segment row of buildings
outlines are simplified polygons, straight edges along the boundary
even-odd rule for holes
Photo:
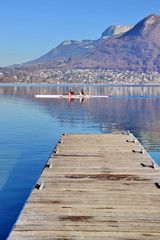
[[[95,83],[102,84],[160,84],[160,73],[156,72],[150,73],[138,72],[128,71],[114,70],[92,69],[82,69],[52,70],[39,70],[30,72],[28,71],[20,70],[18,71],[14,69],[0,73],[0,82],[6,82],[29,83],[44,83],[48,84],[63,83],[76,83],[97,84]]]

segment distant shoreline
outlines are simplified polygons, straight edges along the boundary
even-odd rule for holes
[[[93,84],[85,83],[87,84],[83,83],[57,83],[53,84],[45,83],[2,83],[1,81],[0,86],[88,86],[86,87],[95,86],[97,87],[98,86],[113,87],[119,87],[117,86],[122,87],[124,86],[129,87],[143,87],[154,86],[152,87],[160,86],[160,84],[154,83],[156,84],[112,84],[96,83],[91,83]]]

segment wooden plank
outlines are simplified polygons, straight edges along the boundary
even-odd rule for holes
[[[13,240],[31,239],[32,240],[72,240],[105,240],[137,240],[160,239],[160,231],[159,227],[160,219],[160,203],[159,199],[160,191],[160,171],[159,167],[142,147],[132,134],[67,134],[62,136],[59,142],[50,157],[46,167],[43,171],[38,183],[43,182],[44,186],[42,190],[34,189],[19,218],[15,226],[8,239]]]

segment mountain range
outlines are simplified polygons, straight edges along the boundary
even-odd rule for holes
[[[72,62],[74,67],[79,66],[77,67],[87,66],[116,69],[127,70],[142,71],[146,72],[147,71],[160,71],[160,16],[152,14],[138,22],[134,27],[125,33],[108,38],[107,40],[96,48],[92,50],[84,55],[82,61],[78,60]],[[78,63],[81,62],[81,64]]]
[[[82,41],[68,40],[64,41],[56,47],[52,49],[52,50],[40,57],[36,59],[22,64],[23,65],[32,65],[47,62],[49,62],[56,59],[62,58],[66,59],[73,56],[81,56],[98,46],[102,43],[108,38],[117,34],[119,34],[127,31],[131,29],[133,26],[124,25],[120,25],[116,26],[117,25],[113,25],[105,29],[100,38],[96,40],[80,40]]]
[[[97,40],[70,41],[72,40],[65,41],[55,48],[48,53],[37,59],[24,64],[23,66],[27,65],[31,65],[31,68],[41,69],[42,68],[67,69],[72,68],[76,69],[80,68],[101,69],[125,70],[142,72],[154,72],[152,71],[160,72],[160,15],[151,14],[143,19],[133,26],[112,26],[105,30],[102,34],[101,38]],[[39,65],[32,65],[37,64]]]

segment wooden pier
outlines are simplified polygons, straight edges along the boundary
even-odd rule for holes
[[[160,240],[160,169],[132,134],[64,134],[61,138],[49,159],[47,164],[42,173],[40,178],[22,212],[8,240],[112,240]]]

